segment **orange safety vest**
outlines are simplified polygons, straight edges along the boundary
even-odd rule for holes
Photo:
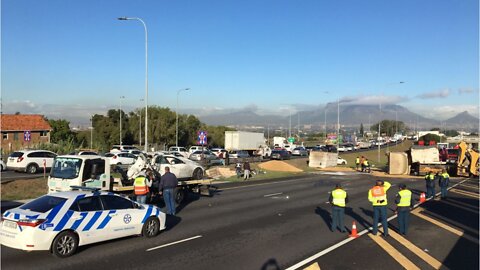
[[[383,187],[379,186],[375,186],[371,189],[372,192],[372,196],[376,198],[379,197],[380,197],[380,198],[385,196],[385,192]]]
[[[146,183],[146,178],[142,176],[138,177],[137,177],[134,182],[134,189],[135,195],[146,195],[148,192],[149,194],[149,188],[147,184]]]

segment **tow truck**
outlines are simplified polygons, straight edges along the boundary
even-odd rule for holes
[[[103,191],[107,191],[117,193],[123,193],[132,196],[134,188],[133,184],[134,180],[142,170],[148,168],[152,169],[158,178],[160,175],[160,170],[164,168],[159,164],[152,166],[146,156],[140,155],[135,163],[129,169],[126,173],[120,168],[110,166],[109,159],[105,157],[89,155],[62,155],[55,158],[48,180],[48,193],[51,193],[72,190],[72,187],[78,186],[96,188]],[[211,196],[212,191],[211,180],[202,178],[204,170],[199,164],[190,177],[184,177],[180,178],[175,195],[176,201],[179,205],[190,193],[196,193]],[[119,173],[120,177],[114,177],[112,174],[112,169]],[[177,166],[181,169],[177,164],[170,164],[169,166],[173,167]]]

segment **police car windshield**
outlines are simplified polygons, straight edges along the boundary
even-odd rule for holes
[[[56,178],[69,179],[73,179],[79,176],[80,169],[82,163],[82,159],[74,158],[56,158],[51,170],[50,176]]]
[[[53,196],[46,195],[32,201],[21,206],[20,209],[34,211],[32,212],[37,212],[44,213],[50,210],[56,206],[64,203],[67,199]]]

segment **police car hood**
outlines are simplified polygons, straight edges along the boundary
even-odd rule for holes
[[[28,209],[25,209],[16,208],[5,211],[2,217],[5,219],[16,221],[27,219],[31,220],[36,219],[40,219],[46,217],[46,216],[51,210],[45,213],[35,212]]]

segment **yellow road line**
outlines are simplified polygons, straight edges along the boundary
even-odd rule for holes
[[[402,254],[386,241],[381,237],[377,235],[377,236],[370,234],[367,235],[373,240],[382,248],[394,259],[402,266],[406,269],[409,270],[421,270],[417,266]]]
[[[450,191],[455,193],[471,197],[479,199],[479,194],[477,193],[469,192],[461,190],[454,188],[455,189],[451,189]]]
[[[465,234],[464,231],[459,230],[452,227],[444,223],[420,213],[421,208],[414,209],[411,213],[419,217],[436,225],[458,236],[463,237],[466,239],[475,243],[478,243],[478,239],[475,238]]]
[[[414,244],[392,230],[389,231],[389,232],[391,236],[401,244],[411,251],[419,257],[430,265],[435,269],[439,269],[442,267],[442,263],[421,249],[414,245]]]
[[[311,265],[303,269],[306,270],[321,270],[317,262],[316,262]]]
[[[462,209],[466,211],[468,211],[475,214],[479,214],[479,211],[478,210],[474,210],[470,208],[463,206],[459,204],[444,200],[442,200],[441,203],[447,204],[452,206],[455,207]]]

